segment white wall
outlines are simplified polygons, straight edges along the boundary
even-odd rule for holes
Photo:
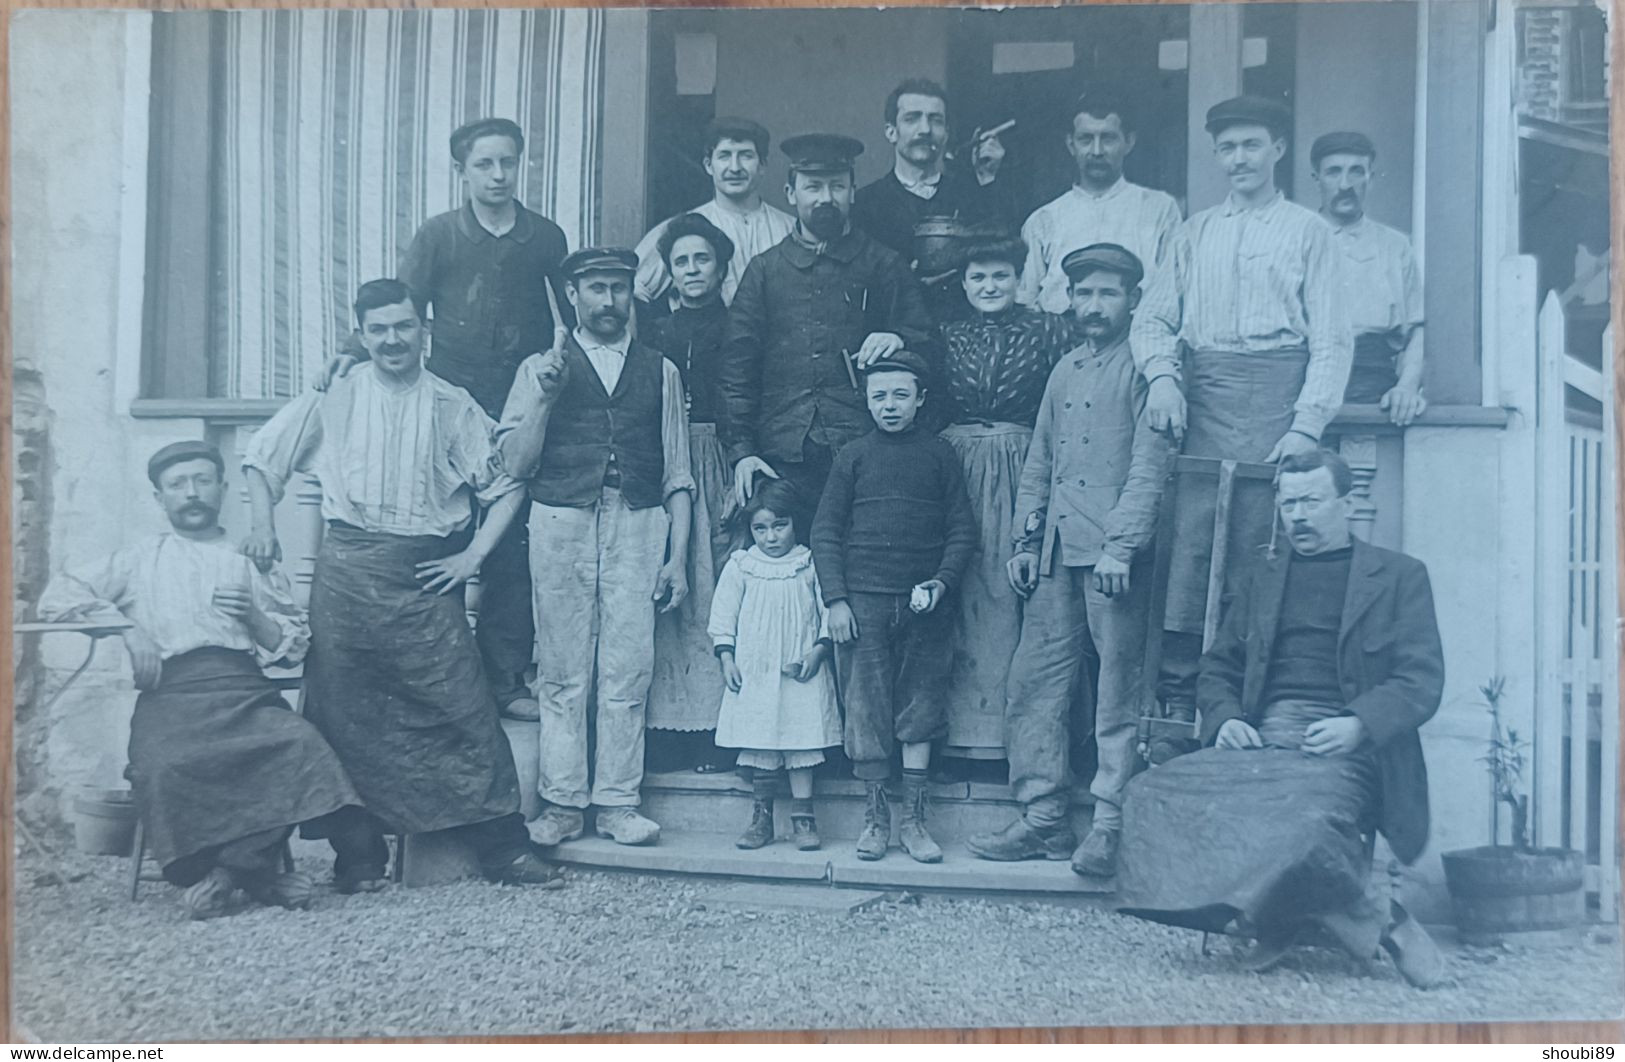
[[[12,23],[13,336],[16,365],[41,371],[50,417],[50,488],[52,499],[48,562],[52,571],[109,552],[136,532],[160,529],[163,523],[144,480],[145,457],[162,442],[201,430],[201,424],[149,426],[131,420],[121,392],[130,382],[129,354],[139,350],[139,318],[129,319],[125,289],[140,297],[142,278],[124,257],[132,222],[139,233],[146,206],[141,194],[127,195],[127,159],[145,165],[146,28],[151,17],[144,13],[30,10],[17,13]],[[57,703],[47,746],[54,779],[63,784],[120,785],[132,694],[122,645],[103,644],[95,668]],[[43,639],[47,697],[83,657],[87,643],[78,635],[51,635]],[[95,57],[95,62],[64,61],[68,56]],[[127,111],[139,120],[127,126]]]

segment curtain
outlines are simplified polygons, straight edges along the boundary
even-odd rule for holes
[[[234,12],[220,16],[214,147],[210,394],[230,398],[284,398],[302,390],[352,327],[349,304],[357,286],[372,278],[394,275],[400,257],[424,218],[461,206],[462,192],[449,154],[448,135],[459,125],[486,115],[512,118],[528,137],[518,196],[527,206],[557,221],[574,248],[597,236],[604,22],[602,11],[573,10],[305,11]]]

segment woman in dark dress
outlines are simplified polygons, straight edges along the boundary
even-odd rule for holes
[[[716,374],[728,328],[728,311],[720,289],[735,248],[729,238],[703,215],[690,213],[673,220],[657,245],[674,281],[669,295],[659,305],[638,304],[640,338],[675,364],[682,375],[688,406],[691,464],[696,483],[688,574],[689,594],[678,610],[658,617],[655,638],[655,667],[647,707],[646,727],[673,733],[674,739],[659,743],[673,760],[712,769],[719,752],[712,741],[723,688],[706,630],[717,573],[728,556],[729,472],[717,435],[716,423],[720,404]]]

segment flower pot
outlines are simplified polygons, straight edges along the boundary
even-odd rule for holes
[[[75,845],[80,851],[89,854],[116,855],[128,856],[132,853],[137,812],[132,793],[128,790],[85,789],[73,801]]]
[[[1583,854],[1558,847],[1518,851],[1510,847],[1487,846],[1443,853],[1442,860],[1457,927],[1466,936],[1490,936],[1513,932],[1570,928],[1584,921]]]

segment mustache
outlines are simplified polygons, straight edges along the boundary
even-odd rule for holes
[[[408,354],[412,348],[407,344],[385,344],[379,348],[381,354],[393,355]]]
[[[1085,325],[1097,324],[1100,325],[1109,325],[1110,321],[1106,316],[1096,313],[1086,314],[1080,321],[1080,324]]]

